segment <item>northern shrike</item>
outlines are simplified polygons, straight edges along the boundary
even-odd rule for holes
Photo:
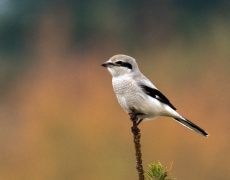
[[[137,118],[139,124],[142,120],[149,119],[153,119],[158,117],[163,116],[171,117],[184,126],[204,136],[208,136],[207,132],[187,119],[180,115],[176,110],[175,106],[173,106],[166,96],[161,93],[152,82],[141,73],[139,69],[135,59],[129,56],[125,55],[115,55],[109,59],[109,60],[102,64],[103,67],[106,67],[112,76],[112,85],[118,101],[121,106],[127,113],[132,114],[134,113]]]

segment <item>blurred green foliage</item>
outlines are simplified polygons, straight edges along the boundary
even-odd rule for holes
[[[0,53],[5,54],[20,53],[25,50],[27,41],[25,40],[29,33],[35,29],[41,15],[45,12],[55,15],[68,12],[71,24],[73,28],[71,36],[75,38],[74,43],[81,47],[89,43],[95,38],[103,40],[114,38],[123,45],[131,47],[138,47],[142,44],[146,44],[146,39],[153,45],[157,46],[167,43],[176,36],[180,35],[187,36],[191,36],[194,31],[201,30],[205,31],[204,27],[208,27],[209,19],[215,17],[228,20],[229,16],[229,8],[227,8],[229,4],[227,0],[193,1],[172,0],[163,2],[158,0],[152,1],[134,1],[128,0],[124,1],[118,0],[104,0],[97,2],[90,0],[81,1],[81,0],[74,1],[74,0],[61,1],[47,0],[35,1],[23,0],[19,1],[15,0],[1,0],[0,27]]]

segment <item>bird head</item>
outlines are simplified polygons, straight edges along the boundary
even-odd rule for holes
[[[113,77],[117,77],[118,76],[132,74],[139,71],[138,66],[135,59],[129,56],[125,55],[118,54],[120,55],[115,55],[110,58],[110,59],[101,65],[104,67],[106,67]]]

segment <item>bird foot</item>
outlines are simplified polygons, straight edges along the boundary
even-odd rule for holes
[[[138,118],[136,114],[134,113],[129,113],[130,118],[132,121],[133,123],[134,121],[137,122],[138,120]]]

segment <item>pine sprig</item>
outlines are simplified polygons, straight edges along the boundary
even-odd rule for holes
[[[157,163],[152,163],[148,165],[148,169],[145,174],[145,179],[148,180],[176,180],[176,178],[171,177],[168,175],[168,171],[169,172],[171,168],[169,170],[168,168],[163,166],[160,162],[155,162]]]

